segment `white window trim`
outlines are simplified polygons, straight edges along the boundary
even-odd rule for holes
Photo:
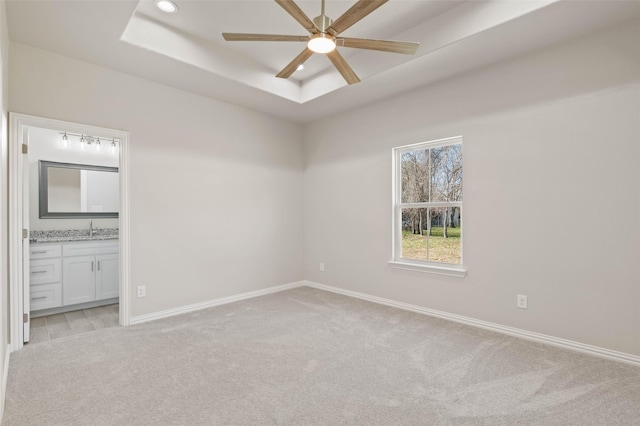
[[[413,262],[407,261],[392,261],[394,260],[388,262],[389,268],[406,270],[429,273],[457,277],[465,277],[467,272],[465,268],[459,265],[454,265],[443,263],[433,264]]]
[[[465,277],[467,272],[464,266],[464,230],[461,235],[461,265],[407,259],[400,257],[402,240],[401,239],[402,232],[401,227],[401,212],[402,208],[411,207],[425,207],[424,203],[401,203],[401,179],[398,179],[398,173],[401,167],[400,163],[401,153],[408,152],[420,148],[430,148],[464,143],[461,136],[447,138],[396,147],[392,149],[392,175],[393,179],[392,188],[392,259],[387,263],[391,268],[430,273],[458,277]],[[463,202],[447,202],[445,203],[429,203],[429,207],[447,206],[456,205],[462,206]]]

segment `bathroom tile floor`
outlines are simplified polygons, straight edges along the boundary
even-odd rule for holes
[[[119,304],[109,305],[40,317],[31,319],[30,332],[30,340],[29,344],[34,344],[62,337],[78,334],[103,328],[118,326],[119,318]]]

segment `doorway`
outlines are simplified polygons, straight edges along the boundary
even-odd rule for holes
[[[75,311],[81,313],[96,307],[113,313],[113,303],[119,303],[118,322],[120,326],[129,326],[128,255],[128,133],[123,131],[20,114],[10,113],[9,170],[10,194],[10,255],[9,264],[11,327],[11,351],[19,350],[31,338],[31,318],[64,317],[66,312]],[[44,320],[37,320],[33,325],[40,325]],[[100,188],[94,191],[87,188]]]

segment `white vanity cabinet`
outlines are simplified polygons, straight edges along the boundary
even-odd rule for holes
[[[108,299],[117,298],[119,294],[119,244],[117,240],[101,241],[69,242],[54,244],[32,245],[31,249],[30,264],[31,272],[30,276],[31,310],[38,310],[92,302]]]
[[[119,265],[118,242],[109,241],[107,242],[69,243],[63,245],[63,304],[67,305],[88,302],[110,298],[118,297],[119,283]]]

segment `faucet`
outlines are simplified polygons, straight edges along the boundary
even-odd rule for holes
[[[89,236],[92,237],[93,237],[93,228],[92,219],[90,219],[89,222]]]

